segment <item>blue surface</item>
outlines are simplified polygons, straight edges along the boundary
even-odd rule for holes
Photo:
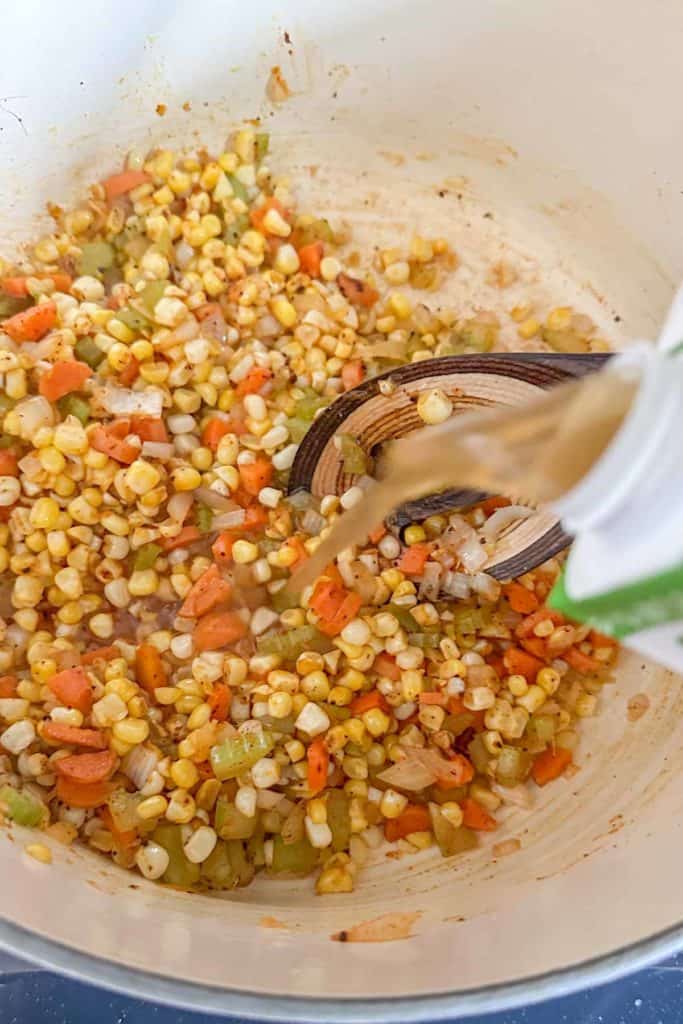
[[[620,981],[575,995],[514,1011],[470,1018],[471,1024],[565,1024],[672,1024],[683,1018],[683,954],[659,966],[640,972]],[[41,971],[30,971],[4,977],[0,983],[0,1024],[209,1024],[220,1018],[175,1010],[140,1001],[124,998]]]

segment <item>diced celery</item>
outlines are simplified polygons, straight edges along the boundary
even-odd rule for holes
[[[325,702],[319,702],[319,705],[333,722],[342,722],[347,720],[352,716],[349,707],[339,706]]]
[[[227,176],[233,190],[234,196],[247,204],[249,201],[248,193],[245,185],[233,174],[228,174]]]
[[[477,734],[468,745],[468,752],[471,760],[474,766],[479,773],[485,774],[490,760],[490,756],[483,742],[481,735]]]
[[[295,628],[286,633],[276,634],[261,638],[258,643],[258,650],[260,654],[277,654],[287,661],[292,661],[305,651],[313,651],[324,653],[332,649],[331,641],[314,626],[307,625]]]
[[[508,746],[504,746],[498,755],[496,767],[496,779],[502,786],[514,786],[526,779],[531,769],[532,761],[531,755],[522,749]]]
[[[254,865],[248,861],[244,845],[241,841],[233,840],[226,842],[228,857],[230,861],[236,881],[236,886],[241,887],[248,885],[252,880],[255,874]]]
[[[348,849],[351,833],[351,828],[349,806],[349,798],[341,789],[331,789],[327,797],[327,823],[332,833],[332,848],[338,853]]]
[[[201,865],[201,876],[213,890],[227,890],[235,888],[237,884],[237,877],[228,853],[227,843],[219,840],[210,855]]]
[[[182,831],[181,826],[176,824],[165,824],[157,826],[151,836],[152,841],[163,847],[169,855],[169,864],[162,878],[165,883],[182,888],[189,888],[198,882],[200,875],[199,865],[194,864],[187,859],[183,850]]]
[[[163,296],[168,283],[166,280],[156,280],[148,283],[140,294],[140,299],[145,310],[153,317],[155,307],[158,302]]]
[[[89,337],[81,337],[77,341],[74,347],[74,353],[77,359],[85,363],[93,369],[96,369],[105,358],[105,354],[93,339]]]
[[[475,633],[490,623],[490,611],[485,609],[468,606],[461,606],[452,608],[453,618],[453,622],[455,629],[458,633],[465,634]]]
[[[0,803],[7,817],[18,824],[27,827],[34,827],[40,824],[46,816],[47,808],[27,791],[19,791],[6,783],[0,789]]]
[[[255,832],[246,843],[246,855],[250,864],[251,864],[257,869],[265,866],[264,832],[260,824]]]
[[[215,777],[222,781],[236,777],[254,765],[259,759],[268,755],[275,745],[272,736],[267,731],[241,733],[210,749],[210,761]]]
[[[107,801],[115,826],[122,831],[127,831],[138,828],[142,821],[137,814],[137,808],[143,797],[138,794],[129,793],[122,789],[117,789],[110,796]]]
[[[75,394],[68,394],[59,399],[57,403],[61,415],[64,417],[71,415],[75,416],[83,425],[87,424],[90,418],[90,406],[88,401]]]
[[[301,442],[310,428],[311,424],[310,420],[304,419],[299,416],[294,416],[287,419],[286,424],[289,430],[290,438],[292,442],[297,444]]]
[[[460,735],[473,725],[475,718],[472,713],[466,711],[456,714],[448,715],[444,721],[443,728],[451,733],[456,737]]]
[[[115,257],[114,249],[109,243],[102,241],[83,243],[80,259],[78,263],[78,271],[80,275],[95,276],[100,276],[113,265]]]
[[[556,720],[553,716],[545,714],[536,714],[531,717],[526,728],[526,736],[531,739],[535,739],[544,744],[548,744],[553,740],[556,729]]]
[[[231,224],[226,227],[223,236],[223,241],[227,244],[235,246],[238,245],[242,235],[249,229],[250,221],[247,214],[239,214]],[[232,184],[232,177],[230,179]]]
[[[477,844],[477,838],[474,832],[464,827],[457,828],[448,820],[440,809],[435,804],[430,803],[429,807],[432,826],[436,840],[443,857],[449,857],[473,849]]]
[[[315,418],[315,414],[321,409],[330,404],[331,398],[318,394],[313,388],[306,388],[304,397],[297,402],[296,409],[297,416],[310,422]]]
[[[412,633],[416,633],[420,632],[420,627],[417,621],[408,609],[390,602],[383,610],[393,615],[398,621],[400,626],[407,632]]]
[[[157,560],[163,549],[155,543],[151,542],[140,547],[135,554],[134,567],[134,571],[144,571],[153,568]]]
[[[30,296],[24,297],[16,297],[0,294],[0,320],[11,316],[23,311],[33,304],[33,300]]]
[[[319,853],[306,838],[292,843],[286,844],[280,835],[275,835],[273,842],[273,852],[272,871],[278,873],[284,873],[303,876],[311,873],[317,866],[319,862]]]
[[[273,610],[280,614],[285,611],[299,606],[299,600],[298,596],[294,594],[285,586],[270,596],[269,604]]]
[[[439,633],[419,632],[408,634],[408,640],[411,645],[424,649],[434,649],[439,647],[441,637]]]
[[[255,154],[256,162],[259,163],[264,159],[267,154],[269,149],[270,135],[266,132],[258,132],[255,136]]]
[[[133,331],[138,333],[151,328],[151,320],[146,315],[130,306],[125,306],[116,312],[116,318],[122,322]]]
[[[351,474],[361,475],[367,473],[368,469],[368,460],[365,452],[355,439],[349,434],[339,434],[340,449],[340,454],[342,458],[344,471]]]
[[[197,527],[202,533],[207,533],[211,531],[213,518],[213,510],[206,505],[200,504],[196,506],[195,519]]]
[[[499,330],[498,325],[481,321],[474,318],[468,321],[459,333],[459,337],[465,347],[465,351],[487,352],[491,350],[498,338]]]
[[[238,810],[235,805],[227,796],[221,795],[217,801],[215,811],[215,829],[220,838],[227,840],[236,839],[248,839],[253,835],[257,824],[257,816],[248,817]]]

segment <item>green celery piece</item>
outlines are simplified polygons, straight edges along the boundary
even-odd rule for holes
[[[213,511],[208,506],[200,504],[196,507],[195,518],[197,528],[203,533],[207,533],[211,531],[213,518]]]
[[[285,611],[299,606],[299,598],[291,593],[288,588],[285,586],[270,596],[270,605],[272,609],[280,614]]]
[[[342,852],[348,849],[351,833],[351,828],[349,806],[349,798],[341,789],[331,789],[327,797],[327,823],[332,833],[332,847],[335,852]]]
[[[8,318],[19,312],[23,311],[33,304],[33,300],[30,296],[22,297],[17,297],[0,294],[0,319]]]
[[[440,637],[438,633],[419,632],[408,634],[409,643],[414,646],[424,649],[431,649],[439,647]]]
[[[241,887],[248,885],[253,879],[255,872],[254,865],[247,860],[244,844],[240,841],[236,840],[226,841],[227,852],[236,880],[236,886]]]
[[[286,424],[289,430],[291,441],[297,444],[301,442],[311,426],[310,420],[306,420],[299,416],[294,416],[287,419]]]
[[[466,606],[464,607],[453,607],[453,622],[456,632],[463,634],[467,634],[474,633],[490,623],[491,616],[490,612],[485,609]]]
[[[105,358],[105,354],[93,339],[89,337],[83,337],[78,339],[74,347],[74,353],[77,359],[85,363],[95,370]]]
[[[351,474],[359,475],[367,473],[368,469],[368,460],[365,452],[355,439],[349,434],[339,434],[338,436],[340,443],[340,453],[342,458],[344,471]]]
[[[443,729],[452,733],[455,738],[463,733],[472,726],[475,720],[475,716],[470,712],[465,711],[460,713],[448,715],[443,723]]]
[[[408,609],[398,605],[391,603],[383,610],[391,614],[398,620],[400,625],[406,632],[413,633],[420,633],[420,625]]]
[[[130,793],[122,789],[116,789],[109,797],[107,803],[116,827],[122,831],[137,829],[141,824],[141,820],[137,813],[137,808],[143,797],[139,794]]]
[[[295,628],[285,633],[266,636],[258,641],[258,651],[262,654],[276,654],[289,661],[295,660],[303,651],[315,651],[323,654],[332,649],[331,641],[314,626],[307,625]]]
[[[154,543],[148,543],[139,548],[135,555],[134,566],[134,571],[142,571],[153,568],[157,559],[163,550],[160,546]]]
[[[313,388],[306,388],[304,397],[296,403],[296,415],[305,420],[312,421],[319,409],[327,407],[331,403],[331,398],[318,394]]]
[[[4,805],[8,817],[17,824],[27,827],[35,827],[42,822],[46,814],[46,808],[28,792],[21,792],[6,783],[0,789],[0,804]]]
[[[155,307],[158,302],[163,296],[168,283],[166,280],[155,280],[147,284],[140,294],[139,298],[146,312],[153,317]]]
[[[116,319],[120,320],[133,331],[138,333],[151,328],[151,321],[149,317],[130,306],[125,306],[116,312]]]
[[[303,876],[311,873],[317,866],[319,862],[319,853],[306,838],[286,845],[280,835],[275,835],[273,845],[272,872],[277,873],[284,873]]]
[[[182,888],[188,888],[195,885],[198,881],[200,876],[200,867],[188,860],[183,851],[182,833],[180,825],[172,824],[164,824],[156,827],[151,837],[152,841],[163,847],[169,855],[169,864],[162,879],[165,883]]]
[[[347,720],[353,715],[348,707],[335,705],[325,702],[319,702],[319,705],[333,722],[342,722]]]
[[[114,248],[108,243],[103,241],[86,242],[82,247],[82,251],[78,264],[78,271],[80,275],[94,276],[98,277],[113,266],[115,258]]]
[[[235,888],[237,881],[236,874],[229,856],[227,845],[224,841],[219,840],[210,855],[201,865],[201,875],[211,888],[219,890],[227,890]]]
[[[486,773],[491,756],[486,749],[481,734],[476,734],[468,745],[468,754],[475,768],[481,775]]]
[[[270,140],[270,134],[266,132],[258,132],[255,136],[255,152],[256,162],[259,163],[264,159],[268,152]]]
[[[516,747],[504,746],[498,755],[496,769],[496,779],[502,786],[514,786],[527,778],[531,769],[532,758],[529,753]]]
[[[68,394],[57,400],[57,404],[60,414],[64,417],[71,415],[75,416],[85,426],[88,422],[90,418],[90,409],[89,402],[75,394]]]
[[[259,733],[244,733],[226,740],[222,744],[212,747],[210,753],[210,761],[215,777],[221,781],[234,778],[253,766],[260,758],[265,757],[271,752],[274,746],[274,740],[268,732],[263,731]]]
[[[239,243],[241,236],[249,229],[250,223],[249,218],[247,214],[239,214],[231,224],[226,227],[223,236],[223,241],[227,244],[235,246]]]
[[[215,822],[214,827],[220,838],[227,840],[238,839],[249,839],[253,834],[257,825],[257,816],[248,817],[239,811],[234,804],[226,796],[220,795],[217,801],[215,811]]]
[[[464,827],[455,828],[435,804],[430,804],[429,808],[434,834],[443,857],[449,857],[473,849],[477,844],[477,838],[474,832]]]
[[[233,174],[228,174],[227,176],[233,189],[234,196],[247,204],[249,201],[248,193],[245,185]]]

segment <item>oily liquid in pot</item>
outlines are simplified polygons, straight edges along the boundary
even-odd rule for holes
[[[639,383],[607,370],[559,385],[526,404],[455,415],[442,425],[427,427],[390,444],[380,467],[381,479],[370,484],[359,503],[339,517],[315,553],[292,577],[291,590],[298,590],[311,583],[340,552],[353,545],[363,543],[393,509],[402,504],[453,487],[469,488],[506,496],[523,504],[540,505],[560,497],[579,482],[602,454],[621,425],[633,401]]]

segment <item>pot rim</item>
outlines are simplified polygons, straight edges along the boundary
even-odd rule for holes
[[[571,994],[586,988],[605,984],[676,954],[683,949],[683,922],[611,952],[573,965],[514,981],[483,986],[469,991],[397,998],[352,998],[345,1000],[260,993],[237,989],[221,989],[186,981],[179,981],[142,969],[118,966],[113,962],[77,951],[4,920],[0,920],[0,950],[21,956],[42,967],[54,970],[70,979],[91,984],[121,994],[182,1009],[259,1021],[311,1024],[363,1024],[367,1022],[401,1022],[406,1024],[457,1019],[477,1014],[508,1010]]]

